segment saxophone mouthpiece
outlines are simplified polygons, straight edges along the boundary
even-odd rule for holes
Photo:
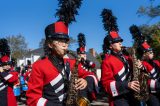
[[[123,49],[127,49],[129,47],[124,46],[120,47]]]
[[[70,50],[66,50],[66,54],[75,54]]]
[[[70,54],[71,55],[75,58],[77,58],[76,52],[75,54],[74,52],[70,50],[66,50],[66,54]]]
[[[122,51],[125,50],[129,49],[130,47],[123,46],[121,47]]]
[[[70,54],[68,53],[71,51],[67,50],[65,52],[66,54]]]
[[[66,50],[65,53],[68,54],[75,54],[70,50]]]

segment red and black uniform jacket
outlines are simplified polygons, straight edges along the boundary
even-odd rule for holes
[[[85,60],[81,61],[81,62],[83,66],[83,70],[84,69],[87,71],[91,71],[95,69],[96,64],[93,62],[89,60]]]
[[[160,91],[160,62],[156,60],[151,60],[147,61],[144,61],[142,62],[144,66],[146,69],[146,71],[150,74],[151,78],[148,82],[150,89],[151,93],[157,93],[155,92]]]
[[[68,83],[66,79],[66,75],[67,77],[69,76],[70,78],[70,68],[74,68],[73,67],[75,63],[75,60],[71,59],[65,59],[65,63],[64,66],[61,71],[59,69],[61,68],[57,68],[56,64],[53,64],[50,60],[49,58],[45,58],[34,63],[32,69],[31,75],[28,82],[28,88],[29,88],[26,95],[27,95],[27,102],[28,106],[64,106],[65,104],[64,102],[66,98],[66,90]],[[81,65],[79,65],[78,68],[78,73],[80,78],[84,78],[88,76],[92,76],[95,80],[95,83],[97,81],[94,75],[93,74],[88,72],[81,68]],[[57,61],[56,59],[53,61]]]
[[[1,72],[0,75],[0,106],[17,106],[16,98],[15,97],[13,91],[13,86],[16,81],[17,83],[18,77],[18,72],[14,71],[3,71],[5,72]]]
[[[27,73],[24,73],[23,77],[24,75],[24,80],[27,82],[31,74],[31,72],[29,68],[26,72]]]
[[[131,66],[132,61],[131,60],[128,56],[124,56],[124,55],[119,56],[115,54],[109,54],[111,55],[107,55],[106,58],[105,57],[102,63],[102,67],[101,65],[102,72],[101,77],[102,85],[105,89],[105,91],[109,94],[110,98],[109,97],[110,106],[111,106],[113,102],[112,98],[129,93],[128,84],[128,80],[131,75],[132,71],[131,69],[132,65]]]
[[[98,86],[98,80],[94,73],[95,72],[92,72],[88,71],[88,67],[87,69],[85,65],[84,67],[84,64],[80,62],[78,66],[79,66],[78,70],[79,68],[78,72],[79,78],[84,78],[85,79],[87,77],[91,77],[94,81],[94,85],[92,86],[93,83],[89,82],[88,82],[87,86],[89,90],[86,92],[89,93],[89,98],[92,100],[96,100],[96,95],[99,91]],[[73,69],[75,61],[75,59],[71,59],[70,57],[70,59],[67,57],[66,56],[64,60],[66,64],[67,63],[70,63],[71,64],[70,67],[71,65],[70,70],[72,70]]]

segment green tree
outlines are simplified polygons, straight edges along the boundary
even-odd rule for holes
[[[148,6],[140,6],[137,12],[138,15],[141,16],[147,16],[151,18],[152,19],[160,16],[160,4],[155,6],[153,4],[155,0],[150,0],[150,5]]]
[[[96,57],[97,61],[100,63],[102,63],[102,57],[101,59],[102,55],[101,57],[102,54],[98,54]]]
[[[155,57],[159,59],[160,59],[159,52],[160,54],[160,21],[155,24],[151,25],[143,25],[139,26],[142,33],[146,38],[149,44],[150,44],[154,51],[156,56]],[[150,18],[151,19],[153,19],[157,17],[160,17],[160,4],[156,5],[158,4],[154,5],[155,0],[148,0],[150,1],[150,5],[148,6],[140,6],[137,12],[138,15],[141,16],[146,16]]]
[[[147,25],[144,25],[140,26],[141,31],[144,36],[146,36],[147,40],[153,49],[155,53],[156,56],[154,56],[158,59],[160,59],[159,52],[160,54],[160,23],[152,25],[151,26]]]
[[[23,57],[27,52],[28,51],[27,46],[27,44],[25,40],[24,36],[23,36],[21,34],[17,35],[7,36],[6,38],[8,41],[11,51],[11,57],[16,59],[19,58]]]
[[[152,41],[151,45],[154,51],[156,56],[154,56],[158,59],[160,59],[160,54],[159,56],[160,50],[160,29],[159,25],[160,27],[160,23],[158,26],[156,25],[151,26],[151,28],[153,32],[151,35],[152,37],[153,43]]]

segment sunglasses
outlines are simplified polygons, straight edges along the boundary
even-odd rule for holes
[[[153,54],[153,51],[149,51],[146,53]]]

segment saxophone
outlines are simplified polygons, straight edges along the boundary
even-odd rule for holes
[[[140,92],[134,92],[134,95],[135,99],[139,100],[140,101],[147,101],[149,98],[149,89],[147,83],[147,82],[149,78],[149,74],[147,74],[147,73],[142,71],[138,68],[136,64],[137,60],[137,58],[135,54],[135,48],[131,48],[132,55],[131,55],[133,63],[133,76],[132,80],[137,81],[139,81],[140,87]]]
[[[69,87],[67,94],[68,94],[66,102],[66,106],[90,106],[90,103],[88,99],[84,97],[80,97],[78,93],[79,93],[75,88],[75,80],[78,79],[78,66],[80,58],[81,57],[77,57],[73,52],[69,51],[67,52],[72,55],[76,58],[76,62],[72,72],[70,82],[68,86],[69,86],[68,89]]]

